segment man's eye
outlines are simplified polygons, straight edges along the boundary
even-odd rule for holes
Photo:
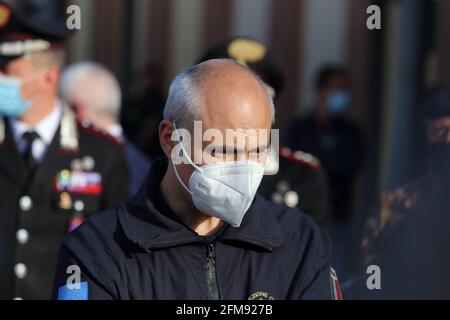
[[[211,154],[214,156],[219,156],[223,155],[225,151],[224,150],[223,148],[213,148]]]
[[[259,154],[263,154],[267,153],[268,148],[266,147],[258,147],[257,152]]]

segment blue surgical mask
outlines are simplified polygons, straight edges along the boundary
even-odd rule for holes
[[[31,105],[31,101],[23,99],[21,96],[22,80],[19,78],[8,76],[0,76],[0,115],[10,117],[10,116],[15,117],[21,116]]]
[[[327,105],[327,107],[330,114],[333,115],[337,116],[342,115],[346,112],[349,105],[351,99],[351,95],[346,91],[342,90],[337,90],[333,92],[328,96]]]

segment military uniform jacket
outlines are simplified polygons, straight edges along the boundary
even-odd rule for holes
[[[330,268],[331,246],[327,233],[313,222],[311,218],[289,207],[272,203],[257,195],[238,228],[226,225],[214,236],[203,237],[186,227],[165,201],[159,186],[167,167],[167,161],[161,159],[153,162],[149,175],[139,193],[123,204],[93,216],[66,238],[61,248],[53,293],[54,299],[244,299],[266,300],[271,299],[330,299],[340,297],[336,276]]]
[[[31,176],[27,174],[22,157],[18,150],[7,118],[0,118],[0,299],[20,298],[25,299],[46,299],[50,297],[58,250],[63,237],[70,231],[83,222],[85,216],[114,205],[124,198],[127,193],[127,171],[122,148],[113,138],[87,124],[78,122],[69,107],[63,106],[60,123],[52,142],[48,147],[42,161]]]
[[[289,148],[281,147],[279,157],[279,169],[276,175],[265,175],[257,192],[273,202],[283,204],[303,212],[311,216],[318,223],[322,226],[331,227],[332,223],[330,208],[330,203],[328,185],[327,179],[324,171],[318,159],[311,155],[300,151],[291,151]]]

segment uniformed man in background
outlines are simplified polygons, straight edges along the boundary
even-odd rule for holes
[[[361,287],[363,291],[356,293],[365,298],[426,299],[450,299],[450,278],[448,270],[450,269],[450,214],[450,89],[445,88],[437,91],[427,102],[422,109],[422,118],[426,135],[426,148],[425,173],[415,180],[383,194],[376,214],[369,218],[361,245],[363,257],[363,272],[370,265],[380,266],[382,281],[381,290],[366,290],[364,282]]]
[[[150,161],[142,151],[130,140],[120,124],[120,114],[122,107],[122,95],[119,83],[114,74],[105,67],[97,63],[87,61],[74,63],[64,69],[61,77],[59,93],[62,99],[72,106],[78,116],[88,120],[97,127],[102,129],[117,139],[123,142],[124,146],[124,150],[129,172],[129,183],[128,190],[130,195],[137,193],[143,182],[150,166]]]
[[[64,58],[62,43],[70,34],[63,21],[44,21],[34,16],[26,15],[24,8],[12,7],[0,1],[0,198],[0,299],[45,299],[50,297],[57,253],[62,239],[69,232],[83,222],[86,215],[100,211],[121,201],[127,193],[127,171],[120,143],[112,137],[92,127],[89,123],[77,121],[73,112],[57,95],[59,77]]]
[[[340,225],[348,224],[353,219],[354,183],[356,177],[363,165],[365,152],[363,134],[355,121],[350,117],[349,110],[352,103],[351,88],[351,78],[348,70],[344,66],[324,66],[318,71],[315,83],[315,97],[312,110],[292,122],[286,130],[285,142],[290,148],[297,149],[313,154],[321,161],[329,183],[331,206],[331,213],[336,223]]]
[[[276,203],[281,203],[311,215],[320,225],[330,227],[332,223],[330,215],[330,207],[327,181],[319,160],[310,154],[297,150],[293,150],[281,145],[279,152],[278,162],[273,162],[267,165],[266,173],[258,191],[262,195]],[[247,66],[261,78],[274,99],[278,97],[284,86],[283,77],[270,51],[263,43],[247,37],[236,37],[208,50],[199,62],[217,58],[229,58]]]

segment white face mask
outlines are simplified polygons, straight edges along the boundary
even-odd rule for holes
[[[239,227],[245,214],[250,206],[254,198],[263,176],[265,167],[261,164],[253,161],[240,161],[209,164],[200,167],[194,164],[186,152],[182,142],[180,142],[184,157],[195,169],[189,180],[189,189],[182,181],[173,162],[175,173],[179,182],[189,193],[196,208],[206,214],[217,217],[235,227]],[[177,132],[178,140],[180,140]]]

